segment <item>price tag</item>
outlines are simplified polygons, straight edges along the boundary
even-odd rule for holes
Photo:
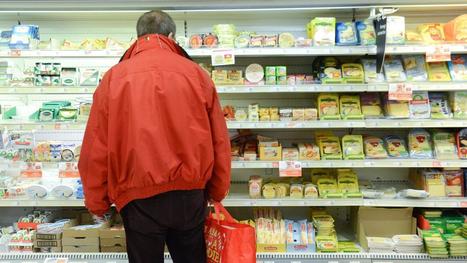
[[[442,167],[442,163],[439,161],[433,161],[432,163],[432,167],[434,167],[438,168]]]
[[[434,45],[436,46],[431,46],[427,47],[426,56],[426,61],[429,62],[438,62],[451,61],[451,53],[450,46],[446,45]]]
[[[54,125],[54,129],[57,130],[61,130],[62,126],[61,128],[61,123],[55,123]]]
[[[272,168],[279,168],[279,162],[273,162],[272,164]]]
[[[279,164],[279,176],[282,177],[301,177],[302,175],[302,166],[301,162],[297,161],[280,161]]]
[[[390,83],[389,85],[389,89],[388,94],[389,100],[393,100],[410,101],[412,100],[412,95],[413,85],[412,85],[408,83]]]
[[[212,66],[232,65],[236,64],[235,63],[235,57],[234,50],[232,49],[218,49],[216,50],[212,50],[211,53],[211,60]]]
[[[44,262],[45,263],[68,263],[68,258],[46,258]]]
[[[460,203],[460,207],[465,208],[467,208],[467,201],[461,201]]]

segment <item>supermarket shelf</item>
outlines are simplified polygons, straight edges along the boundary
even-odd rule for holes
[[[305,129],[328,128],[415,128],[419,127],[432,128],[458,128],[467,127],[467,120],[459,120],[451,119],[447,120],[415,119],[370,119],[368,120],[337,120],[327,121],[323,120],[311,121],[295,121],[285,122],[281,121],[273,122],[252,122],[228,121],[227,125],[229,129]]]
[[[38,87],[35,86],[31,87],[0,87],[0,94],[93,94],[97,87],[71,87],[73,86],[68,87],[64,87],[60,86],[56,87]]]
[[[228,121],[226,126],[230,129],[307,129],[330,128],[416,128],[420,127],[429,128],[462,128],[467,127],[467,120],[447,119],[433,120],[435,119],[369,119],[367,120],[333,120],[327,121],[323,120],[311,121],[287,121],[268,122]],[[24,130],[84,130],[86,126],[86,122],[82,121],[69,122],[65,121],[47,122],[16,120],[0,120],[0,127],[7,127],[11,129]]]
[[[376,83],[374,84],[320,84],[298,85],[245,85],[217,86],[217,90],[219,94],[253,93],[307,93],[330,92],[387,92],[389,89],[389,83]],[[467,82],[405,82],[413,85],[413,90],[420,91],[442,91],[463,90],[467,90]]]
[[[264,263],[313,263],[351,263],[365,263],[392,262],[396,261],[401,262],[419,262],[423,261],[448,263],[449,262],[465,262],[467,257],[452,257],[448,259],[437,259],[431,258],[426,254],[405,254],[373,253],[309,253],[305,254],[291,253],[257,253],[257,262]],[[58,253],[54,254],[50,253],[36,253],[32,254],[18,253],[1,253],[0,260],[6,261],[12,263],[14,262],[43,263],[46,258],[68,258],[70,261],[83,263],[85,262],[92,263],[96,262],[105,263],[116,262],[120,263],[127,262],[127,253]],[[165,262],[172,262],[168,253],[165,256]]]
[[[365,160],[331,160],[309,161],[302,161],[302,168],[402,168],[400,167],[409,168],[431,168],[450,167],[454,168],[467,167],[467,160],[447,160],[425,159],[367,159]],[[232,168],[238,169],[247,168],[279,168],[279,161],[232,161]]]
[[[413,207],[436,208],[467,208],[467,198],[439,198],[417,199],[320,199],[308,199],[304,198],[300,199],[289,198],[265,199],[250,199],[247,193],[230,193],[228,197],[222,202],[224,206],[229,207],[316,207],[314,206],[331,207],[362,206],[373,207]],[[84,201],[80,199],[59,200],[55,199],[29,200],[11,199],[0,199],[0,207],[84,207]]]
[[[357,55],[376,54],[376,46],[328,46],[324,47],[294,48],[281,48],[277,47],[269,48],[252,48],[234,49],[234,54],[237,56],[249,57],[266,56],[295,56],[338,55]],[[123,53],[123,51],[117,50],[1,50],[0,57],[5,58],[5,57],[30,58],[38,58],[43,57],[47,58],[54,57],[70,57],[119,58]],[[395,45],[393,46],[387,46],[386,54],[424,54],[434,45]],[[188,54],[193,57],[206,57],[211,56],[213,49],[203,48],[198,49],[187,49]],[[467,44],[443,44],[449,47],[452,53],[467,53]]]

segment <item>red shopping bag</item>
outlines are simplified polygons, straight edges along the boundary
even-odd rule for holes
[[[256,263],[256,246],[255,229],[249,225],[238,223],[236,221],[221,204],[217,202],[213,204],[215,211],[215,217],[211,212],[206,220],[205,227],[205,235],[207,251],[207,263]]]

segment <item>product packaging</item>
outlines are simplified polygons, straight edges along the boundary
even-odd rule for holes
[[[94,68],[80,68],[79,71],[80,75],[79,78],[80,82],[80,86],[97,86],[99,83],[99,70]]]
[[[455,91],[450,93],[450,104],[453,111],[453,117],[456,119],[467,119],[467,91]]]
[[[444,119],[451,118],[452,116],[452,112],[449,103],[449,99],[448,94],[444,93],[440,93],[430,92],[429,95],[430,104],[431,112],[431,118],[434,119]]]
[[[363,46],[371,45],[375,45],[376,43],[376,36],[374,27],[373,22],[372,20],[366,20],[362,21],[357,21],[356,24],[357,29],[358,33],[358,41],[360,45],[365,45]]]
[[[381,103],[380,95],[377,93],[370,92],[368,93],[362,93],[360,96],[362,112],[365,119],[371,119],[380,118],[384,116],[382,108]]]
[[[299,143],[301,144],[298,144],[299,158],[297,159],[302,160],[320,160],[320,151],[318,146],[314,144],[303,143]]]
[[[401,138],[397,136],[388,136],[384,137],[385,146],[387,150],[389,157],[394,158],[408,158],[409,154],[407,150],[406,142]]]
[[[363,119],[362,110],[361,112],[360,97],[357,95],[342,95],[339,100],[340,106],[340,110],[341,118],[344,120],[355,120],[353,119],[359,120]]]
[[[287,161],[294,161],[299,159],[299,151],[297,148],[289,147],[290,148],[284,147],[282,150],[282,160]]]
[[[464,181],[463,170],[446,170],[445,172],[444,170],[444,175],[446,182],[446,193],[448,197],[463,197],[464,195]]]
[[[336,136],[321,136],[317,138],[318,145],[320,149],[320,154],[322,159],[325,160],[341,160],[342,158],[342,154],[341,145],[338,137]]]
[[[402,59],[406,73],[408,82],[409,81],[427,81],[428,76],[427,75],[425,58],[421,55],[416,55],[412,56],[403,56]]]
[[[366,136],[364,139],[364,147],[366,158],[373,159],[379,159],[386,158],[388,157],[388,153],[384,147],[384,143],[382,139],[377,137],[371,136]]]
[[[336,45],[342,45],[340,46],[351,45],[356,45],[358,44],[357,31],[356,26],[354,22],[339,22],[337,23],[336,24]]]
[[[319,118],[322,120],[339,120],[340,118],[339,105],[339,95],[330,93],[324,93],[319,95],[318,100]]]
[[[419,159],[432,159],[433,157],[432,143],[430,134],[426,130],[422,129],[414,129],[409,132],[408,139],[410,158]]]
[[[386,115],[389,118],[394,119],[409,118],[410,116],[409,103],[410,102],[406,101],[388,100],[388,94],[384,94],[384,103]]]
[[[316,46],[335,46],[335,37],[336,19],[333,17],[315,17],[311,22],[312,33],[313,45]]]
[[[467,159],[467,128],[461,130],[457,133],[457,137],[456,139],[457,143],[457,147],[459,156],[459,158],[463,159]]]
[[[444,30],[442,25],[434,23],[435,24],[424,24],[420,25],[417,27],[418,31],[422,37],[423,41],[426,43],[437,43],[445,41]]]
[[[448,62],[448,65],[451,77],[453,81],[467,81],[467,55],[457,55],[457,54],[451,56],[451,61]]]
[[[445,34],[446,40],[451,41],[458,41],[463,42],[467,41],[467,29],[465,25],[466,25],[467,21],[467,14],[464,14],[459,16],[445,24],[443,29]]]
[[[261,194],[263,183],[263,179],[259,176],[251,176],[249,180],[249,194],[250,198],[261,198]]]
[[[428,92],[426,91],[414,91],[412,95],[412,100],[409,102],[410,118],[415,119],[429,119],[431,115],[431,111]]]
[[[456,144],[456,139],[455,135],[449,132],[442,132],[438,131],[433,133],[433,140],[435,156],[438,159],[446,159],[450,160],[454,159],[458,159],[458,154]]]
[[[343,64],[342,65],[342,73],[343,79],[345,83],[363,83],[364,81],[364,74],[363,67],[361,64],[355,63],[345,63]]]
[[[399,57],[395,56],[397,57],[387,57],[385,61],[384,62],[384,69],[386,80],[389,82],[403,82],[407,80],[407,78],[401,61]]]
[[[381,83],[385,81],[385,78],[383,72],[377,73],[376,68],[376,60],[374,59],[362,59],[361,61],[363,65],[365,77],[365,82],[368,83]]]
[[[387,19],[387,24],[386,43],[390,45],[397,44],[404,44],[405,42],[405,17],[397,16],[388,16]]]
[[[427,65],[428,77],[429,81],[451,81],[451,78],[446,62],[431,62],[426,64]]]
[[[289,48],[294,47],[295,43],[295,37],[290,33],[281,33],[279,36],[279,47],[284,48]]]
[[[364,152],[363,149],[363,139],[361,135],[346,135],[342,137],[342,142],[343,158],[346,160],[360,160],[365,158]]]

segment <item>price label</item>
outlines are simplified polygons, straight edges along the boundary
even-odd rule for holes
[[[467,208],[467,201],[461,201],[460,203],[460,207],[465,208]]]
[[[232,49],[218,49],[216,50],[212,50],[211,53],[211,62],[212,66],[232,65],[236,64],[235,63],[235,57],[234,50]]]
[[[426,55],[426,61],[429,62],[438,62],[451,61],[451,53],[450,46],[446,45],[437,45],[435,46],[431,46],[427,48]]]
[[[302,175],[302,163],[298,161],[280,161],[279,164],[279,176],[282,177],[301,177]]]
[[[438,168],[442,167],[442,163],[439,161],[433,161],[432,163],[432,167],[437,167]]]
[[[390,83],[389,85],[389,89],[388,96],[389,100],[393,100],[410,101],[412,100],[412,95],[413,87],[411,84],[407,83]]]
[[[20,57],[21,55],[21,50],[11,50],[10,52],[10,56],[15,57]]]
[[[54,129],[57,130],[61,130],[62,126],[61,128],[61,123],[55,123],[54,125]]]

